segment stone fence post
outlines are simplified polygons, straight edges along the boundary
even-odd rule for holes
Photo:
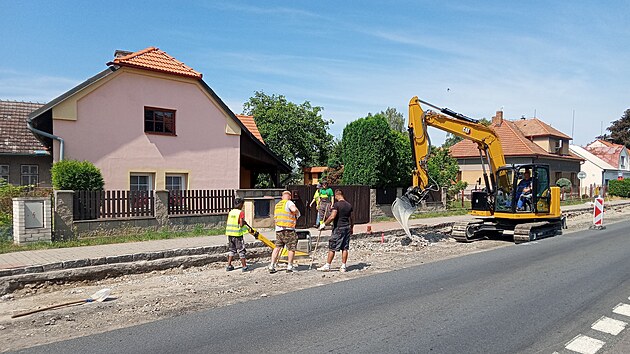
[[[73,198],[74,192],[71,190],[54,190],[54,228],[55,240],[68,240],[74,238],[73,216],[74,206]]]
[[[155,190],[155,203],[154,216],[157,221],[160,228],[168,227],[169,225],[168,207],[169,195],[169,190]]]

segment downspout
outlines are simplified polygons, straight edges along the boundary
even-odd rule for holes
[[[62,161],[64,157],[64,141],[61,137],[42,131],[37,129],[32,126],[31,121],[30,119],[27,119],[27,126],[30,131],[34,133],[59,141],[60,145],[59,157],[59,161]]]

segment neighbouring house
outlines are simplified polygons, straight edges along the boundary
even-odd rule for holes
[[[106,190],[242,189],[253,188],[258,174],[269,174],[276,187],[280,185],[279,174],[291,172],[291,167],[265,145],[252,116],[236,116],[202,78],[202,74],[157,48],[151,47],[136,52],[116,51],[115,56],[106,69],[69,90],[29,115],[29,120],[38,137],[52,153],[54,162],[63,159],[89,160],[103,172]]]
[[[572,145],[570,147],[571,152],[585,160],[581,167],[581,171],[586,175],[582,181],[582,194],[591,194],[592,190],[604,186],[608,186],[608,181],[623,178],[630,178],[630,166],[629,159],[630,155],[627,148],[623,145],[616,144],[603,140],[598,139],[584,147]]]
[[[52,164],[52,158],[46,146],[36,138],[27,127],[27,118],[30,113],[42,107],[43,104],[38,103],[11,101],[0,100],[0,178],[14,185],[33,185],[43,187],[51,187],[51,181],[50,171]]]
[[[321,182],[324,171],[325,173],[329,168],[325,166],[315,166],[313,167],[307,167],[303,168],[304,182],[305,185],[316,185]]]
[[[507,164],[526,164],[533,163],[549,165],[551,182],[554,185],[559,178],[568,178],[574,187],[579,185],[577,174],[580,170],[580,165],[583,159],[569,152],[569,143],[570,137],[547,124],[537,118],[512,120],[504,119],[502,111],[498,111],[492,119],[491,127],[499,137],[505,158]],[[463,140],[451,146],[450,151],[452,157],[456,158],[459,165],[459,179],[468,183],[468,190],[483,187],[479,184],[482,179],[483,173],[479,155],[479,151],[476,144],[468,140]]]

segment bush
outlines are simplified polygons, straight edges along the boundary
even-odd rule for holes
[[[626,197],[630,197],[630,179],[625,179],[623,180],[613,180],[609,181],[608,195],[609,194],[615,196]]]
[[[570,180],[566,178],[561,178],[557,180],[556,185],[561,188],[562,191],[565,192],[570,192],[571,190],[571,185],[572,185]]]
[[[102,190],[104,185],[103,177],[100,170],[89,161],[64,160],[54,163],[51,171],[53,188],[57,190]]]

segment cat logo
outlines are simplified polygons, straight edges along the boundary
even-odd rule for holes
[[[471,130],[469,127],[463,127],[463,132],[466,134],[470,134]]]

